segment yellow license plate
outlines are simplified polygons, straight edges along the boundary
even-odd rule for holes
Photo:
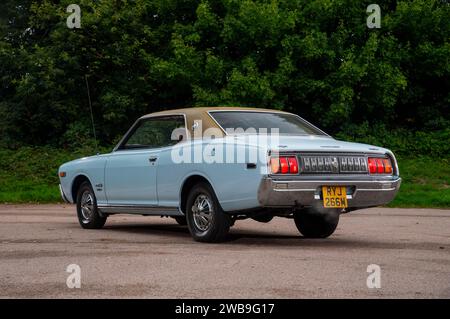
[[[326,208],[344,208],[348,207],[347,199],[346,194],[346,186],[322,186],[323,202],[323,206]]]

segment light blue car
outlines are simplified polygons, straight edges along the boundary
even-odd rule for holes
[[[67,202],[76,203],[78,219],[82,228],[95,229],[103,227],[108,216],[120,213],[166,216],[172,217],[181,225],[187,225],[192,236],[196,241],[217,242],[225,240],[230,227],[239,219],[250,218],[260,222],[269,222],[275,216],[293,218],[298,229],[304,237],[323,238],[330,236],[335,230],[341,213],[357,209],[387,204],[395,197],[401,182],[397,162],[392,152],[384,148],[363,144],[338,141],[298,116],[290,113],[274,110],[228,107],[178,109],[149,114],[138,119],[111,153],[82,158],[63,164],[59,169],[61,197]]]

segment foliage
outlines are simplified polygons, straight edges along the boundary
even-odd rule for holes
[[[417,158],[399,158],[399,167],[402,177],[402,183],[399,192],[394,200],[387,206],[394,207],[433,207],[450,208],[450,160],[446,158],[435,159],[427,157],[419,157]]]
[[[68,161],[85,156],[94,154],[95,149],[90,147],[86,147],[71,151],[67,150],[61,150],[48,147],[25,147],[15,150],[0,149],[0,202],[55,202],[60,200],[58,185],[58,169],[61,164]],[[106,152],[109,150],[103,147],[100,152]]]
[[[382,11],[382,29],[367,29],[365,8],[373,1],[327,0],[193,0],[77,1],[82,11],[81,29],[67,29],[65,8],[74,1],[3,0],[0,7],[0,147],[16,148],[25,145],[49,145],[63,147],[78,147],[91,138],[90,119],[84,75],[88,76],[97,131],[103,144],[109,144],[125,131],[137,116],[162,109],[199,105],[246,105],[283,109],[297,113],[333,134],[342,130],[348,135],[357,133],[374,135],[391,143],[406,139],[422,137],[421,132],[441,130],[430,138],[428,148],[440,155],[445,152],[430,144],[437,142],[448,153],[448,147],[439,137],[448,138],[450,94],[450,5],[442,0],[378,1]],[[400,136],[391,137],[389,131],[397,128]]]
[[[347,126],[344,130],[336,135],[336,139],[365,143],[373,145],[382,146],[391,150],[398,156],[405,157],[411,157],[426,156],[438,159],[450,159],[450,128],[442,130],[425,132],[423,131],[411,131],[404,129],[389,130],[383,125],[377,125],[370,127],[366,122],[362,125],[357,126],[355,125]]]

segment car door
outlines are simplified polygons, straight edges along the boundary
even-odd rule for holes
[[[137,205],[148,206],[158,206],[156,173],[158,166],[159,154],[161,150],[178,142],[179,141],[173,138],[173,131],[185,126],[184,115],[172,115],[170,116],[156,116],[140,119],[133,127],[116,149],[110,156],[107,161],[105,169],[105,189],[108,205],[133,206]]]

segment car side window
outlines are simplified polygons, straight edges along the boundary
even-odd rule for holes
[[[185,125],[184,116],[170,116],[149,118],[141,120],[129,135],[119,148],[120,149],[131,149],[152,148],[156,148],[174,145],[180,141],[180,136],[175,134],[176,132],[184,129]]]

